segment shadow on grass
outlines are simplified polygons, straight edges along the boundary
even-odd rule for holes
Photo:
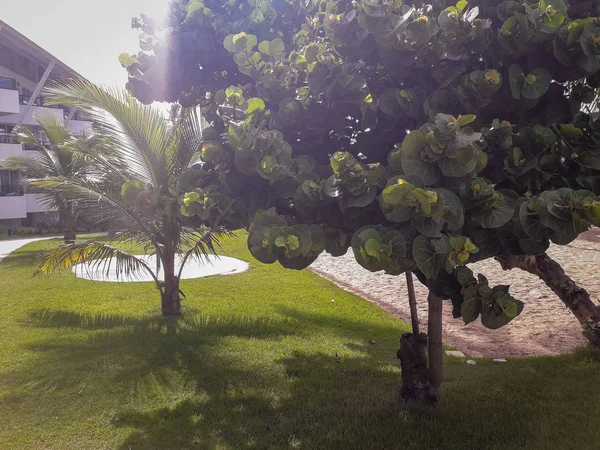
[[[302,351],[278,343],[292,334],[310,333],[316,327],[326,327],[343,339],[354,340],[391,331],[389,326],[372,327],[351,319],[329,317],[286,308],[281,319],[188,317],[175,321],[157,317],[146,319],[113,315],[89,316],[63,311],[39,310],[29,316],[29,326],[83,330],[91,334],[82,342],[72,342],[56,337],[30,348],[40,354],[35,364],[45,369],[33,375],[22,372],[9,374],[5,379],[9,384],[21,382],[28,375],[29,386],[44,383],[77,390],[83,376],[91,372],[102,380],[96,391],[90,385],[86,402],[104,402],[108,386],[111,396],[131,396],[133,392],[143,390],[149,377],[172,398],[155,407],[124,401],[116,406],[114,426],[132,430],[118,450],[141,449],[343,449],[504,449],[527,448],[527,442],[535,442],[536,433],[545,434],[548,417],[540,408],[543,404],[550,409],[562,400],[540,381],[551,379],[561,367],[559,362],[519,373],[519,384],[515,386],[510,366],[449,367],[451,382],[444,389],[445,402],[433,410],[395,408],[393,402],[400,375],[377,345],[349,343],[361,355],[347,357],[306,350]],[[264,355],[252,349],[262,343],[278,355],[264,364],[256,360]],[[585,389],[588,378],[572,376],[572,389]],[[3,402],[16,404],[27,393],[4,397]],[[186,385],[184,396],[177,390]],[[478,379],[470,379],[472,373],[478,373]]]
[[[78,313],[71,311],[54,310],[46,308],[30,312],[28,320],[31,326],[49,328],[59,328],[64,327],[88,330],[106,330],[116,328],[128,328],[130,332],[135,333],[148,331],[172,334],[189,334],[247,337],[268,336],[272,334],[291,334],[291,331],[285,332],[280,323],[267,318],[252,318],[233,316],[229,317],[219,316],[214,317],[197,314],[188,309],[188,317],[182,318],[166,318],[160,315],[146,318],[103,313],[94,315]]]
[[[0,263],[1,266],[5,266],[6,268],[27,267],[31,267],[32,275],[35,270],[36,266],[35,264],[36,260],[41,251],[37,250],[25,250],[21,249],[12,253],[4,258]]]

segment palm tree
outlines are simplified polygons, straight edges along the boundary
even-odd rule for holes
[[[139,258],[104,242],[88,241],[60,247],[43,255],[37,273],[47,274],[85,261],[108,272],[113,264],[119,277],[142,271],[146,271],[151,274],[161,295],[163,315],[179,315],[183,293],[179,288],[183,266],[191,259],[200,259],[216,252],[220,236],[230,233],[219,223],[231,205],[223,195],[221,205],[214,204],[209,215],[203,214],[202,218],[183,209],[181,198],[186,190],[182,188],[181,176],[188,173],[202,145],[201,117],[197,109],[180,109],[175,120],[167,121],[155,107],[142,105],[124,90],[100,87],[82,79],[70,79],[52,85],[47,92],[48,104],[68,105],[85,111],[95,124],[96,139],[102,143],[103,152],[82,144],[76,150],[93,162],[91,171],[83,178],[61,175],[36,181],[36,186],[54,190],[67,200],[75,202],[88,220],[119,239],[138,243],[151,251],[163,267],[163,277],[159,280],[159,271]],[[207,193],[216,187],[203,186]],[[177,255],[183,258],[176,268]],[[197,188],[192,199],[199,197]]]
[[[32,130],[26,127],[16,127],[15,132],[20,143],[32,146],[36,152],[36,156],[15,156],[7,158],[2,163],[3,167],[22,171],[23,175],[29,182],[32,193],[36,193],[48,211],[57,211],[59,220],[64,229],[64,243],[74,243],[76,237],[75,230],[80,214],[77,203],[67,199],[57,191],[43,188],[35,181],[39,179],[61,177],[73,179],[78,178],[82,179],[87,178],[91,160],[75,149],[85,147],[96,148],[95,139],[82,136],[72,137],[66,127],[53,118],[46,118],[40,117],[36,120],[47,138],[47,142],[40,140]]]

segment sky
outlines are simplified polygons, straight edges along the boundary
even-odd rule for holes
[[[168,9],[169,0],[1,0],[3,4],[0,10],[0,19],[21,33],[92,82],[124,87],[128,76],[118,61],[118,55],[124,52],[136,54],[139,49],[138,41],[139,31],[131,28],[131,18],[142,13],[160,20]]]

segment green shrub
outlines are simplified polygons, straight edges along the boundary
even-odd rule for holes
[[[38,230],[36,228],[30,227],[15,227],[12,232],[13,235],[22,236],[28,236],[38,234]]]

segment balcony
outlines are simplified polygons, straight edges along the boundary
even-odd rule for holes
[[[22,146],[17,142],[16,138],[13,134],[5,133],[0,133],[0,167],[3,160],[8,157],[22,155]]]
[[[0,133],[0,144],[17,144],[19,143],[15,135],[11,133],[1,132]]]
[[[74,135],[84,135],[89,136],[92,132],[93,128],[92,127],[92,121],[78,120],[72,119],[67,123],[67,127],[70,133]]]
[[[19,95],[19,104],[22,105],[28,105],[32,98],[32,96],[28,95]],[[39,97],[33,102],[33,105],[40,106],[42,106],[42,101],[41,97],[37,96]]]
[[[23,195],[11,194],[3,195],[0,191],[0,219],[21,219],[27,217],[26,201],[26,197]]]
[[[16,88],[16,81],[12,79],[8,78],[0,77],[0,116],[2,116],[19,113],[19,94]]]
[[[33,194],[25,194],[26,213],[31,213],[46,212],[47,209],[37,195]],[[1,203],[1,198],[0,201]]]
[[[47,120],[54,120],[61,124],[64,124],[64,113],[62,109],[34,105],[31,107],[21,123],[21,124],[34,126],[39,125],[35,117],[41,117]],[[22,115],[27,107],[26,105],[19,105],[19,114],[6,115],[2,118],[2,122],[8,124],[18,124]]]
[[[27,143],[26,144],[22,144],[22,147],[24,151],[37,151],[38,149],[38,148],[35,144],[31,144]]]

